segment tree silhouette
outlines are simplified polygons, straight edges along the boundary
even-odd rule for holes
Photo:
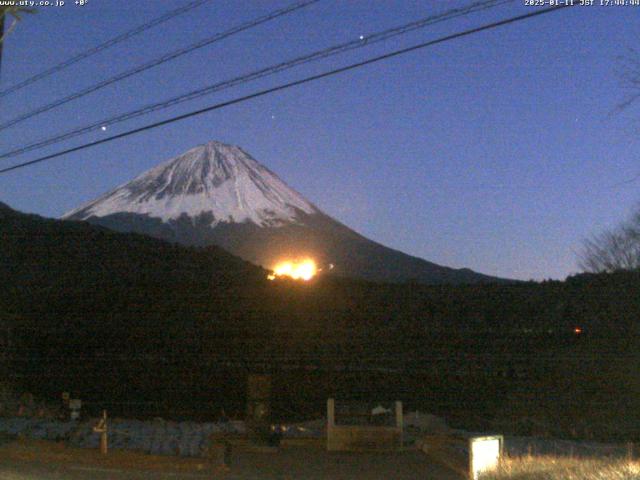
[[[14,29],[18,22],[22,19],[21,15],[24,13],[35,13],[35,9],[26,7],[14,6],[0,6],[0,22],[4,22],[7,17],[12,17],[13,21],[5,33],[4,31],[3,24],[0,28],[0,43],[2,43],[8,34]]]
[[[640,206],[630,219],[613,230],[606,231],[585,241],[580,257],[580,267],[585,271],[594,273],[603,272],[612,272],[622,270],[640,270]]]

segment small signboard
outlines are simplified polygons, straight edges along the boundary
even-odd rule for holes
[[[475,437],[469,439],[469,472],[471,480],[477,480],[482,472],[494,470],[498,467],[501,459],[504,439],[502,435],[494,435],[496,436]]]
[[[82,402],[81,399],[70,399],[69,402],[70,416],[71,420],[78,420],[80,417],[80,411],[82,406]]]

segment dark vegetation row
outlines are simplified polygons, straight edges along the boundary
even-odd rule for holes
[[[244,410],[246,373],[268,371],[274,375],[274,416],[293,420],[322,414],[326,397],[400,399],[411,407],[439,414],[462,426],[517,432],[606,439],[640,439],[639,323],[640,315],[640,274],[579,275],[563,281],[469,286],[427,286],[415,284],[378,284],[326,276],[307,284],[266,280],[266,272],[215,247],[199,249],[180,247],[135,234],[120,234],[86,224],[55,221],[0,208],[0,326],[5,380],[33,393],[54,399],[63,391],[71,391],[97,409],[107,407],[117,415],[157,415],[206,418],[223,408],[240,416]]]

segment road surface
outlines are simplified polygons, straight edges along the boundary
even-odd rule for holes
[[[229,472],[203,464],[201,472],[196,470],[186,472],[162,470],[156,471],[72,463],[44,463],[37,460],[27,461],[8,458],[0,458],[0,479],[5,480],[136,480],[140,479],[159,480],[193,479],[256,480],[339,480],[343,479],[368,480],[386,480],[391,479],[404,480],[423,479],[446,480],[460,480],[461,477],[445,467],[434,463],[418,450],[396,453],[329,453],[323,450],[297,447],[291,447],[272,453],[234,452]]]

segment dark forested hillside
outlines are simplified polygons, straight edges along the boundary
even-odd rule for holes
[[[640,315],[640,274],[581,275],[562,282],[453,286],[424,286],[410,283],[388,285],[324,276],[304,285],[291,281],[267,281],[265,271],[216,248],[186,248],[139,235],[116,233],[84,223],[59,221],[18,213],[0,204],[0,327],[12,333],[7,376],[22,387],[51,398],[69,390],[97,405],[120,405],[149,400],[160,402],[173,411],[202,409],[202,405],[219,405],[236,412],[243,410],[245,377],[248,371],[271,371],[277,384],[275,406],[303,416],[322,408],[326,395],[375,395],[400,398],[413,405],[445,415],[469,420],[472,406],[474,415],[495,421],[497,412],[511,412],[514,418],[535,417],[544,412],[546,425],[556,424],[550,415],[567,416],[571,406],[589,397],[591,390],[575,386],[595,385],[608,378],[606,399],[628,386],[623,369],[617,367],[618,377],[611,377],[611,366],[638,353],[635,343]],[[522,405],[531,403],[532,384],[551,395],[536,395],[540,411],[520,410]],[[564,383],[575,387],[576,396],[560,396]],[[598,359],[607,354],[606,366]]]

